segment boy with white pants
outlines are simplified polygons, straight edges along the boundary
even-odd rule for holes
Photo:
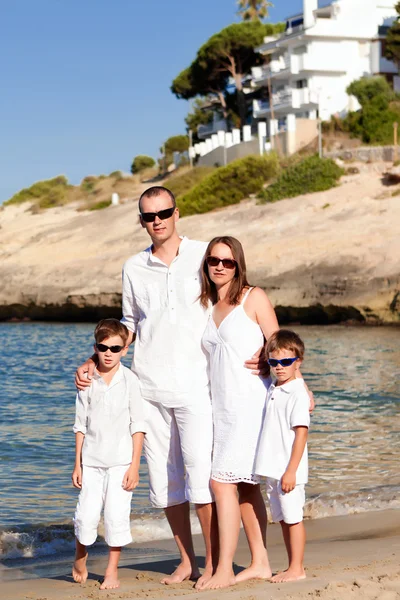
[[[266,414],[261,434],[256,465],[256,473],[267,477],[267,491],[273,522],[280,522],[289,560],[288,569],[275,575],[270,581],[277,583],[298,580],[306,577],[303,565],[305,542],[305,531],[303,521],[303,509],[305,501],[304,487],[308,480],[307,438],[310,421],[310,398],[302,378],[295,378],[304,356],[304,344],[297,334],[291,331],[282,329],[272,334],[264,348],[267,361],[276,380],[270,387],[267,394]]]
[[[88,575],[86,566],[87,554],[86,547],[95,543],[101,512],[104,507],[105,539],[109,547],[109,560],[104,580],[99,589],[113,589],[119,587],[117,569],[122,546],[131,543],[130,518],[132,491],[138,484],[140,459],[146,427],[145,418],[145,406],[141,396],[136,376],[119,362],[129,349],[127,343],[129,333],[126,327],[116,319],[105,319],[100,321],[95,330],[95,351],[98,356],[98,365],[93,377],[91,387],[79,392],[76,399],[76,417],[73,430],[76,438],[76,455],[75,466],[72,476],[73,485],[81,490],[74,519],[76,542],[76,555],[72,573],[75,582],[84,583]]]

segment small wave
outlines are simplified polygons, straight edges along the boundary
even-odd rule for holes
[[[20,559],[28,559],[58,555],[62,553],[72,553],[75,546],[73,524],[56,524],[54,525],[37,525],[22,527],[6,530],[0,530],[0,556],[1,560]],[[305,506],[304,516],[308,519],[315,519],[373,511],[400,508],[400,486],[382,486],[377,488],[365,489],[349,493],[327,492],[308,499]],[[146,542],[157,540],[170,539],[172,535],[167,521],[164,516],[145,515],[132,517],[131,528],[133,542]],[[199,523],[194,512],[191,514],[192,532],[197,533],[201,532]],[[99,527],[100,542],[105,546],[103,536],[104,532],[102,522]]]

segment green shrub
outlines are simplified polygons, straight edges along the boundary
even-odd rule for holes
[[[123,173],[119,170],[117,170],[110,173],[109,177],[119,180],[123,179]]]
[[[320,158],[315,154],[294,165],[281,172],[276,181],[266,189],[262,190],[258,196],[262,202],[272,202],[286,198],[294,197],[302,194],[327,190],[335,186],[338,180],[345,172],[333,160]]]
[[[225,167],[219,168],[203,179],[203,181],[189,192],[178,197],[177,202],[182,216],[203,213],[222,207],[238,203],[243,199],[259,191],[263,184],[276,175],[279,168],[277,156],[272,153],[266,157],[252,156],[237,160]]]
[[[88,176],[84,177],[80,185],[81,190],[85,193],[89,194],[94,192],[95,190],[96,185],[98,181],[97,177],[93,176]]]
[[[102,200],[104,201],[100,201],[95,204],[91,206],[90,206],[88,210],[92,211],[99,210],[106,208],[111,205],[111,200]]]
[[[172,177],[165,183],[165,187],[169,189],[176,197],[185,194],[201,182],[204,178],[215,170],[214,167],[198,166],[183,174]]]
[[[153,167],[155,164],[155,162],[153,158],[149,156],[143,155],[137,155],[133,160],[131,167],[131,172],[132,174],[136,174],[144,170],[145,169]]]
[[[66,199],[66,195],[71,186],[68,183],[66,176],[58,176],[52,179],[40,181],[33,184],[31,187],[23,189],[4,203],[4,205],[17,204],[29,201],[33,202],[40,200],[42,207],[46,207],[46,202],[50,206],[54,206],[62,204]]]

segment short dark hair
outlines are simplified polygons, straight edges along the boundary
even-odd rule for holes
[[[266,343],[265,348],[265,355],[267,359],[272,352],[283,350],[291,351],[302,361],[304,357],[305,347],[303,342],[299,336],[293,331],[286,329],[280,329],[272,334]]]
[[[143,192],[140,197],[138,205],[139,207],[139,212],[141,212],[141,203],[142,199],[147,198],[157,197],[163,193],[166,193],[170,198],[172,202],[173,207],[176,208],[176,200],[174,195],[168,188],[161,186],[152,186]]]
[[[100,343],[107,338],[114,336],[120,336],[123,341],[124,345],[126,345],[129,336],[129,332],[126,326],[118,320],[113,318],[106,319],[102,319],[97,325],[94,332],[94,335],[96,343]]]

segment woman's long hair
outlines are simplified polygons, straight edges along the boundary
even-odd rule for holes
[[[206,260],[208,256],[210,256],[215,245],[220,243],[229,247],[236,262],[236,267],[234,279],[232,281],[226,297],[230,305],[236,305],[240,303],[243,289],[249,286],[246,273],[246,264],[242,245],[236,238],[229,236],[220,236],[212,239],[209,244],[206,250],[201,269],[201,293],[199,297],[201,305],[207,309],[210,299],[213,305],[218,301],[218,296],[216,287],[209,277],[208,266]]]

